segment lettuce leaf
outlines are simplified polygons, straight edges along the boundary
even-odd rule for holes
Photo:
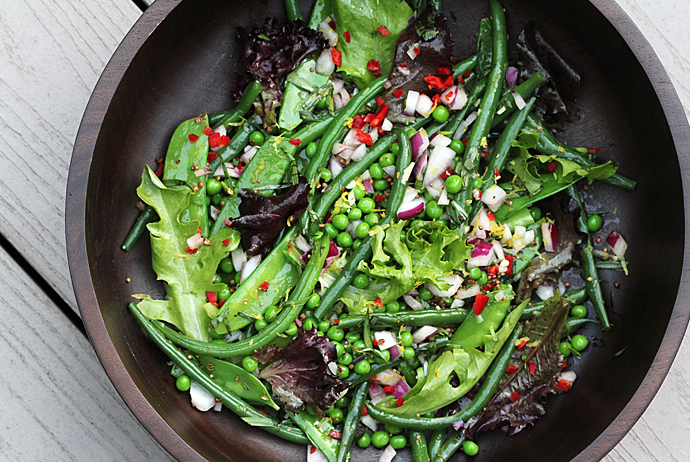
[[[428,374],[418,373],[417,384],[403,397],[404,403],[399,407],[394,403],[387,405],[386,410],[393,414],[411,417],[441,408],[460,398],[470,391],[485,373],[516,326],[527,303],[526,301],[512,311],[506,318],[502,327],[493,335],[484,335],[483,340],[483,350],[473,348],[448,350],[428,365]],[[459,385],[454,387],[450,384],[453,372],[457,375]]]
[[[413,12],[405,1],[393,0],[364,0],[353,2],[346,0],[332,0],[333,14],[339,37],[336,49],[342,52],[342,64],[339,69],[349,75],[357,86],[363,88],[376,77],[368,69],[369,60],[379,61],[381,75],[387,75],[391,70],[396,44],[399,38],[406,30]],[[389,33],[386,37],[378,31],[379,26],[384,26]],[[346,41],[343,37],[345,31],[350,31],[350,43]]]
[[[542,155],[538,155],[534,157],[542,163],[547,163],[553,161],[557,162],[555,176],[559,183],[571,183],[581,178],[587,178],[589,184],[596,180],[606,179],[615,174],[618,168],[617,164],[611,161],[605,163],[591,168],[585,168],[575,162],[565,159],[557,157]]]
[[[188,187],[172,188],[166,187],[148,166],[142,175],[142,182],[137,191],[140,198],[155,209],[161,220],[147,225],[151,235],[152,265],[160,280],[164,281],[169,300],[144,300],[138,304],[138,308],[149,318],[167,321],[174,325],[184,334],[194,339],[209,341],[208,328],[211,320],[203,306],[206,302],[206,291],[217,292],[225,288],[225,284],[212,282],[220,260],[239,245],[240,236],[238,231],[226,227],[217,232],[211,240],[211,245],[202,245],[195,254],[186,253],[187,239],[198,232],[199,225],[197,221],[181,222],[179,218],[190,202],[190,198],[195,194],[203,194],[204,190],[194,193]]]

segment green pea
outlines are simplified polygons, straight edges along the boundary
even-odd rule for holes
[[[445,185],[448,193],[457,194],[462,188],[462,178],[458,175],[451,175],[446,178]]]
[[[346,366],[347,366],[352,363],[353,359],[352,355],[348,352],[344,352],[344,354],[342,355],[338,361],[341,365]]]
[[[191,387],[191,380],[189,376],[185,375],[180,375],[176,380],[176,388],[180,391],[184,391],[182,392],[188,391]]]
[[[559,345],[558,350],[559,348],[559,353],[563,355],[565,358],[569,357],[572,352],[571,347],[571,345],[567,342],[561,342]]]
[[[375,360],[377,364],[384,364],[390,361],[390,352],[387,350],[380,350],[381,356],[377,356]]]
[[[331,222],[335,228],[341,231],[345,230],[349,224],[349,220],[346,214],[336,214],[332,216]]]
[[[318,321],[312,317],[307,317],[303,323],[303,329],[306,331],[310,330],[317,326]]]
[[[306,156],[310,159],[314,157],[316,153],[318,148],[318,144],[316,142],[312,141],[307,145],[306,150]]]
[[[337,370],[337,374],[336,375],[341,379],[346,379],[349,375],[349,370],[347,367],[343,367],[339,366]]]
[[[371,371],[371,366],[368,360],[364,359],[355,364],[354,369],[355,373],[360,374],[366,374]]]
[[[221,202],[222,201],[223,201],[226,196],[225,196],[222,194],[216,194],[211,197],[211,202],[214,206],[219,207]]]
[[[384,431],[377,431],[372,435],[371,440],[372,444],[377,448],[382,448],[386,446],[389,442],[389,434]]]
[[[460,140],[453,140],[450,145],[449,147],[458,154],[462,154],[465,148],[465,147],[464,143]]]
[[[364,221],[371,227],[375,227],[373,226],[377,225],[380,220],[378,213],[369,213],[369,214],[365,216]]]
[[[266,320],[264,319],[257,319],[254,324],[255,329],[260,332],[261,331],[266,328],[268,324]]]
[[[470,269],[469,274],[471,279],[473,280],[477,280],[481,278],[483,272],[482,271],[479,267],[474,267]]]
[[[487,284],[488,282],[488,275],[486,272],[482,272],[482,273],[481,277],[477,280],[477,283],[481,286],[483,286]]]
[[[327,337],[331,340],[336,341],[342,341],[344,337],[344,330],[337,327],[337,326],[333,326],[328,329],[327,333]]]
[[[374,310],[374,313],[385,313],[385,306],[380,306],[382,307],[377,306]]]
[[[249,140],[252,145],[263,145],[265,138],[262,132],[258,131],[252,131],[249,137]]]
[[[349,211],[347,216],[350,221],[356,221],[361,219],[363,214],[361,210],[362,209],[356,208],[358,207],[354,207],[349,210]]]
[[[379,180],[375,180],[374,183],[374,189],[377,191],[382,192],[388,189],[389,187],[389,183],[385,180],[381,179]]]
[[[464,451],[466,455],[470,456],[474,456],[478,453],[479,449],[477,444],[471,441],[467,441],[463,443],[462,447],[463,453]]]
[[[420,289],[419,290],[419,294],[423,301],[424,300],[430,300],[432,297],[433,299],[433,294],[427,289],[423,287]]]
[[[363,239],[368,236],[370,229],[371,228],[369,224],[365,222],[362,222],[357,225],[355,232],[356,238]]]
[[[443,214],[443,209],[434,199],[426,204],[426,213],[429,218],[434,219],[439,219]]]
[[[355,200],[359,201],[360,200],[366,196],[366,190],[360,187],[356,187],[354,190],[354,194]]]
[[[229,287],[226,286],[218,292],[218,297],[219,299],[227,301],[230,297],[232,294]]]
[[[595,214],[591,216],[590,216],[587,221],[587,229],[591,232],[596,232],[600,230],[602,226],[602,219],[600,215]]]
[[[339,342],[337,341],[331,341],[332,344],[335,345],[336,349],[337,357],[340,358],[345,352],[344,346]]]
[[[307,308],[311,309],[311,310],[315,309],[319,305],[321,298],[321,296],[317,293],[313,293],[308,299],[306,304]]]
[[[406,331],[403,331],[400,335],[400,337],[399,344],[406,348],[413,344],[413,338],[411,333]]]
[[[326,332],[330,329],[330,321],[328,320],[318,321],[318,330],[325,333]]]
[[[355,239],[353,243],[352,248],[356,250],[357,249],[361,246],[363,242],[362,239]]]
[[[249,372],[253,372],[257,369],[258,365],[258,364],[257,360],[250,356],[245,356],[242,360],[242,366],[245,370]]]
[[[342,232],[340,233],[339,233],[336,239],[337,244],[341,247],[348,248],[352,246],[353,242],[353,240],[350,234],[346,232]]]
[[[571,308],[571,316],[578,318],[585,318],[587,314],[587,310],[585,306],[581,305],[576,305]]]
[[[327,412],[327,415],[333,419],[333,423],[338,423],[342,422],[344,418],[344,414],[341,408],[334,408],[329,412],[331,413]]]
[[[384,179],[385,173],[382,169],[380,164],[378,163],[374,163],[369,167],[369,171],[371,176],[374,180],[380,179]]]
[[[410,346],[409,346],[405,348],[402,355],[405,360],[409,360],[414,358],[415,357],[415,353],[414,349]]]
[[[205,204],[207,207],[210,206],[211,202],[211,196],[207,195],[206,195],[204,199],[205,203]]]
[[[340,408],[347,408],[349,404],[350,400],[345,396],[343,396],[337,400],[335,404],[335,407]]]
[[[364,289],[368,286],[370,281],[368,276],[366,274],[359,272],[353,279],[352,284],[355,288],[360,289]]]
[[[332,223],[326,223],[324,229],[331,239],[336,239],[339,233],[339,232]]]
[[[316,107],[318,109],[325,109],[327,106],[327,101],[326,97],[323,97],[317,102]]]
[[[208,196],[213,196],[219,193],[222,189],[221,183],[214,178],[211,178],[207,180],[206,185],[206,192]]]
[[[397,449],[401,449],[405,448],[407,444],[407,440],[405,436],[403,435],[396,435],[391,438],[389,443],[392,448]],[[441,107],[440,105],[439,108]],[[434,113],[435,114],[436,110]]]
[[[292,336],[298,333],[298,329],[297,325],[293,323],[291,323],[285,331],[284,333],[289,336]]]
[[[482,185],[482,180],[479,176],[475,178],[473,182],[473,189],[481,189]]]
[[[264,315],[264,319],[269,323],[273,322],[276,318],[279,311],[279,308],[276,306],[271,306],[265,311]]]
[[[231,258],[227,256],[227,258],[222,259],[219,264],[219,266],[220,270],[226,273],[230,273],[234,272],[234,266]]]
[[[399,427],[389,424],[384,424],[386,425],[384,427],[387,433],[394,435],[398,434],[402,432],[402,429]]]
[[[374,200],[373,199],[368,197],[365,197],[358,201],[358,208],[365,214],[369,214],[376,208],[376,204]]]
[[[400,150],[400,146],[396,140],[391,146],[391,148],[390,148],[393,155],[396,156],[398,155]]]
[[[577,351],[583,351],[588,346],[588,342],[587,338],[582,335],[577,334],[573,337],[571,341],[572,347]]]
[[[357,332],[349,332],[346,336],[347,341],[352,344],[353,343],[356,341],[361,339],[361,334]]]
[[[391,313],[395,313],[399,312],[401,308],[400,303],[396,300],[393,301],[385,305],[386,311],[386,312]]]
[[[353,349],[356,351],[361,351],[366,348],[366,346],[363,340],[358,340],[353,343],[352,344]]]
[[[395,156],[391,153],[384,153],[379,159],[379,163],[381,167],[386,167],[394,165],[395,161]]]
[[[447,121],[449,117],[450,114],[448,108],[442,105],[438,105],[434,111],[433,110],[432,117],[438,122],[443,123]]]
[[[542,212],[540,208],[538,207],[531,207],[529,210],[531,216],[534,221],[538,221],[542,216]]]
[[[357,441],[357,445],[361,448],[368,448],[371,444],[371,437],[368,433],[364,432]]]
[[[321,177],[325,182],[329,182],[331,180],[332,176],[332,174],[330,170],[326,168],[322,168],[321,173]]]

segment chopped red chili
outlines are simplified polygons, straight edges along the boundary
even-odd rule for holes
[[[551,161],[547,163],[547,171],[548,173],[552,173],[556,171],[557,165],[556,161]]]
[[[162,163],[158,163],[156,169],[154,173],[158,178],[162,178],[164,171],[164,164]]]
[[[449,168],[447,168],[439,177],[444,179],[455,174],[456,173]]]
[[[191,143],[195,143],[199,138],[200,137],[194,134],[189,134],[188,136],[189,140]]]
[[[338,50],[334,48],[331,48],[331,53],[333,61],[336,66],[341,66],[342,64],[342,53]]]
[[[373,345],[376,346],[380,345],[379,344],[377,340],[375,338],[373,341]]]
[[[470,71],[468,68],[463,75],[464,78],[468,78],[470,75]]]
[[[527,345],[527,341],[525,340],[523,340],[516,346],[517,350],[521,350]]]
[[[230,139],[228,136],[224,135],[220,137],[219,143],[221,146],[225,146],[229,145],[230,141]]]
[[[213,133],[213,129],[209,126],[208,126],[204,128],[203,131],[204,134],[209,135],[212,133]]]
[[[394,97],[399,98],[403,95],[403,90],[399,89],[396,89],[393,93]]]
[[[381,75],[381,66],[379,62],[379,61],[374,60],[370,60],[367,65],[367,68],[371,71],[373,75],[377,77]]]
[[[212,133],[208,138],[210,148],[213,149],[217,148],[221,145],[220,141],[221,137],[221,133]]]
[[[384,393],[392,393],[395,391],[395,387],[394,387],[390,385],[385,385],[383,389]]]
[[[510,255],[506,255],[505,258],[509,263],[509,264],[507,268],[506,275],[511,276],[512,276],[513,272],[514,257]]]
[[[517,369],[517,367],[513,365],[511,365],[506,368],[506,373],[511,374],[515,373]]]
[[[492,275],[494,275],[498,274],[499,270],[499,269],[497,265],[491,265],[487,270],[488,273]]]
[[[572,386],[572,382],[568,381],[564,379],[562,379],[554,386],[558,389],[565,392],[569,391]]]
[[[212,291],[205,291],[205,294],[209,303],[214,304],[218,303],[217,302],[217,299],[216,294]]]
[[[399,66],[401,67],[405,67],[407,66],[406,62],[401,62]]]
[[[377,202],[381,202],[385,199],[384,198],[380,193],[377,193],[374,199],[376,203]]]
[[[517,392],[513,392],[513,393],[509,398],[511,402],[516,402],[520,397],[520,396]]]
[[[370,113],[364,116],[363,120],[365,123],[369,123],[374,119],[375,115],[376,114]]]
[[[296,146],[301,144],[301,140],[299,139],[292,139],[294,140],[289,140],[289,143],[292,145]]]
[[[370,125],[373,127],[377,127],[381,125],[387,114],[389,108],[387,104],[382,104],[372,120],[370,121]]]
[[[458,76],[458,82],[462,84],[463,85],[467,84],[466,83],[466,82],[463,77],[464,76]]]
[[[529,370],[530,375],[534,375],[535,373],[536,366],[535,363],[530,361],[528,364]]]
[[[269,287],[269,283],[266,281],[264,281],[259,287],[258,289],[264,292],[267,292]]]
[[[384,36],[388,36],[390,33],[387,28],[383,25],[382,25],[377,28],[377,29],[379,33]]]
[[[415,47],[413,50],[417,55],[420,54],[420,50],[419,49]]]
[[[373,143],[372,137],[368,134],[364,133],[361,129],[357,129],[356,135],[356,139],[360,142],[366,145],[371,146]]]
[[[501,177],[499,170],[496,168],[493,169],[493,175],[494,173],[495,180],[499,180]]]
[[[468,144],[468,138],[465,138],[461,140],[465,146],[465,148]]]
[[[214,160],[218,157],[218,154],[214,152],[209,152],[207,156],[207,161],[210,162]]]
[[[227,239],[222,241],[222,242],[224,246],[228,246],[230,244],[230,240],[229,238]]]
[[[233,226],[231,221],[226,219],[225,221],[224,219],[224,224],[229,227]]]
[[[368,414],[368,412],[366,407],[363,407],[361,414],[363,416],[369,415]]]
[[[350,43],[351,37],[350,33],[351,32],[347,31],[343,34],[344,36],[344,40],[345,38],[346,43]]]
[[[590,154],[594,154],[598,152],[601,149],[597,147],[598,148],[592,148],[588,149],[588,153]]]
[[[378,298],[374,300],[375,305],[378,307],[383,307],[382,299],[380,298]]]
[[[315,453],[317,448],[315,446],[311,446],[310,453],[310,454],[314,454]],[[263,412],[264,414],[266,413],[264,412]]]
[[[375,100],[378,106],[382,106],[380,105],[384,104],[384,100],[380,97],[376,97]]]
[[[342,432],[335,430],[334,430],[329,433],[329,436],[334,439],[341,440],[342,438]]]
[[[487,216],[490,221],[495,221],[495,214],[492,212],[487,212]]]
[[[334,20],[330,20],[332,21],[328,21],[330,22],[328,23],[331,28],[335,30],[336,28],[336,24]]]
[[[199,250],[197,249],[192,249],[188,247],[184,249],[184,252],[192,254],[194,254]]]
[[[332,219],[332,214],[330,212],[326,215],[325,219],[326,217],[326,223],[331,223]]]
[[[440,75],[451,75],[451,71],[449,68],[445,67],[441,67],[437,68],[437,74]]]
[[[400,398],[396,400],[396,403],[398,407],[401,407],[404,403],[404,399],[402,398]]]
[[[489,297],[485,295],[481,294],[478,294],[475,298],[475,300],[473,306],[473,310],[476,315],[480,315],[488,303],[489,299]]]
[[[429,89],[446,90],[454,85],[454,80],[452,76],[448,76],[447,78],[442,80],[440,77],[430,75],[423,78],[424,81],[428,83]]]

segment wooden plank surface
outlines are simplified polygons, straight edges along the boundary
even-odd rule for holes
[[[78,126],[91,91],[112,53],[141,12],[130,0],[101,0],[95,3],[87,0],[54,1],[50,0],[3,0],[0,4],[0,129],[0,189],[4,197],[0,204],[0,231],[25,257],[73,308],[77,309],[70,282],[65,249],[64,222],[64,204],[69,162]]]
[[[137,421],[122,401],[106,376],[87,339],[67,319],[39,288],[24,276],[22,271],[4,251],[0,250],[0,291],[3,295],[3,306],[0,321],[0,388],[3,416],[0,435],[0,460],[7,461],[159,461],[172,460]]]

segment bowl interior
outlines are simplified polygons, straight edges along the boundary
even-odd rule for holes
[[[684,240],[683,190],[677,152],[664,111],[646,73],[620,35],[599,10],[587,1],[505,0],[511,43],[528,20],[537,20],[554,38],[558,49],[583,77],[581,94],[576,105],[580,116],[557,136],[575,146],[600,147],[602,157],[620,162],[620,173],[639,181],[638,190],[633,194],[597,184],[587,190],[586,204],[593,210],[606,210],[604,229],[598,234],[604,237],[615,228],[629,241],[630,276],[602,270],[604,295],[615,328],[605,334],[594,324],[584,331],[591,345],[573,369],[578,373],[577,385],[569,393],[548,398],[547,414],[536,426],[508,439],[500,430],[479,436],[481,451],[476,461],[523,460],[567,461],[582,453],[588,459],[598,459],[610,446],[587,447],[610,425],[634,395],[651,366],[671,318],[683,266]],[[284,4],[278,1],[183,0],[168,14],[141,46],[117,87],[95,142],[86,198],[86,245],[91,278],[108,339],[132,381],[162,421],[142,420],[164,446],[178,456],[194,454],[185,445],[208,460],[302,460],[306,450],[246,425],[228,411],[201,413],[191,408],[188,394],[177,392],[164,356],[145,336],[125,308],[131,294],[148,294],[159,299],[165,295],[151,268],[148,239],[144,239],[128,254],[118,248],[138,214],[136,191],[144,165],[165,154],[168,141],[178,123],[205,111],[209,113],[234,106],[230,97],[237,56],[236,27],[261,23],[266,16],[284,17]],[[478,20],[489,14],[486,0],[444,1],[444,7],[456,44],[456,57],[463,58],[473,51]],[[378,460],[379,451],[369,450],[359,460]],[[85,318],[90,332],[94,333],[93,313]],[[623,14],[615,6],[606,4],[611,14]],[[172,431],[185,442],[166,437]],[[303,11],[311,11],[311,5],[303,4]],[[142,409],[132,409],[142,419]],[[406,452],[400,460],[410,460]]]

